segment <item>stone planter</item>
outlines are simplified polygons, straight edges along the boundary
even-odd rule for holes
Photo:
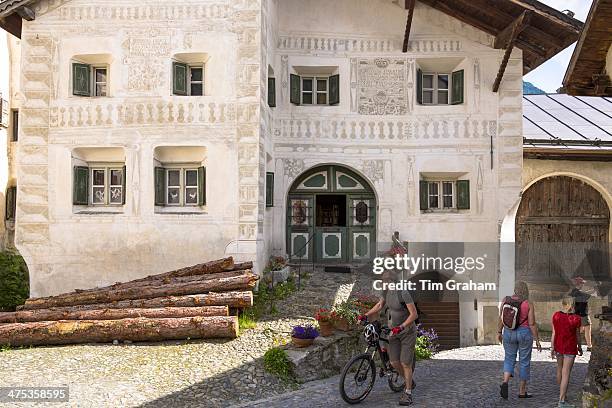
[[[330,337],[334,332],[334,326],[332,322],[330,321],[319,321],[319,323],[320,335],[324,337]]]
[[[361,332],[357,331],[350,332],[338,332],[330,337],[324,337],[320,336],[316,338],[312,346],[307,348],[296,348],[292,346],[285,346],[287,354],[297,381],[301,383],[326,378],[340,373],[345,364],[354,356],[363,352],[365,344],[361,339]]]
[[[292,337],[292,343],[294,347],[298,348],[302,348],[307,347],[313,344],[314,340],[315,339],[302,339],[294,337]]]
[[[290,275],[291,271],[291,267],[287,264],[283,269],[275,271],[272,271],[273,285],[275,286],[280,283],[283,283],[287,281]]]
[[[334,326],[337,330],[342,331],[348,331],[352,328],[351,327],[348,320],[344,318],[339,318],[334,321]]]

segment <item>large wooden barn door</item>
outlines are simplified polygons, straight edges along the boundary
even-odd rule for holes
[[[607,204],[599,192],[589,185],[578,179],[565,176],[554,176],[538,181],[524,193],[518,211],[516,221],[516,240],[517,246],[516,277],[529,282],[566,284],[570,278],[580,276],[586,279],[606,279],[609,274],[609,234],[610,212]]]

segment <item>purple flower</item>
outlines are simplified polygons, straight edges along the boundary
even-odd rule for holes
[[[306,325],[304,326],[298,325],[293,327],[291,335],[296,338],[303,339],[314,339],[318,337],[319,333],[316,328],[311,325]]]

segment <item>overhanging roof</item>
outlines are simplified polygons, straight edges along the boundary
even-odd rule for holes
[[[589,95],[612,96],[612,85],[610,81],[610,72],[606,72],[606,58],[612,44],[612,0],[593,0],[586,22],[571,59],[563,81],[564,91],[573,95]],[[612,70],[612,67],[607,67],[608,71]]]
[[[504,33],[522,13],[527,12],[531,14],[530,22],[523,31],[519,34],[515,45],[523,51],[523,73],[529,72],[577,40],[583,24],[579,21],[553,8],[534,0],[419,0],[419,1],[456,18],[489,34],[496,36]],[[5,0],[0,3],[0,18],[5,20],[19,12],[20,8],[36,2],[38,0]],[[403,4],[405,0],[394,0]]]
[[[418,0],[421,2],[456,18],[489,34],[495,36],[502,34],[525,12],[529,13],[531,18],[527,26],[518,35],[515,45],[523,51],[523,73],[525,74],[532,70],[576,41],[583,26],[583,23],[553,8],[534,0]]]

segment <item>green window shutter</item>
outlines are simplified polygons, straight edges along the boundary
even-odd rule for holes
[[[166,202],[165,197],[166,172],[164,168],[160,167],[155,167],[154,175],[155,181],[154,180],[155,188],[155,205],[164,206]]]
[[[301,83],[301,77],[297,75],[291,74],[290,75],[290,101],[291,103],[296,105],[300,105]]]
[[[124,164],[122,174],[122,204],[125,205],[126,201],[126,167]]]
[[[422,104],[422,90],[423,78],[423,74],[421,69],[417,69],[417,73],[416,82],[417,83],[416,90],[417,95],[416,96],[417,102],[418,104]]]
[[[73,91],[73,95],[84,96],[91,96],[91,66],[87,64],[77,63],[72,63],[72,75]]]
[[[10,187],[7,190],[6,195],[5,220],[14,220],[16,212],[16,187]]]
[[[274,205],[274,199],[273,195],[274,191],[274,173],[272,172],[267,172],[266,175],[265,198],[266,202],[266,207],[273,207]]]
[[[173,62],[173,95],[187,95],[187,73],[188,69],[187,64],[177,62]]]
[[[419,192],[420,206],[420,210],[427,210],[428,208],[428,182],[420,179],[419,184]]]
[[[199,167],[198,170],[198,184],[199,190],[198,203],[201,207],[202,206],[206,204],[206,168],[204,167]]]
[[[329,104],[331,105],[335,105],[339,104],[339,75],[337,74],[338,75],[333,75],[329,77]]]
[[[456,182],[457,192],[457,209],[470,209],[470,193],[469,180],[459,180]]]
[[[462,104],[464,101],[464,70],[460,70],[452,73],[452,91],[451,104]]]
[[[276,97],[275,82],[275,78],[271,77],[272,78],[268,78],[268,90],[267,88],[268,94],[268,103],[269,107],[276,107]]]
[[[88,199],[89,185],[89,168],[82,166],[74,166],[73,171],[73,205],[88,205],[89,203]]]

